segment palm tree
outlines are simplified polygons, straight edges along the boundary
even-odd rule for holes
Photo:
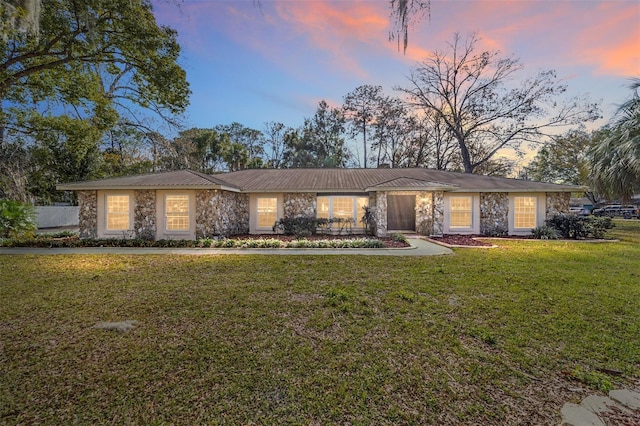
[[[611,198],[619,197],[625,202],[629,202],[635,190],[640,190],[640,78],[633,78],[630,87],[634,93],[632,97],[619,107],[616,115],[617,119],[612,125],[610,135],[594,146],[591,152],[592,164],[591,178],[597,190]]]

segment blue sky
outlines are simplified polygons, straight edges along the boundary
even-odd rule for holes
[[[185,121],[187,127],[209,127],[235,122],[263,131],[265,122],[278,121],[292,127],[300,127],[305,117],[313,116],[319,101],[323,99],[333,106],[341,105],[344,95],[363,84],[381,85],[387,94],[393,95],[395,86],[407,86],[407,76],[416,63],[435,50],[443,50],[456,32],[464,35],[476,31],[482,39],[480,47],[518,57],[525,66],[522,79],[542,69],[554,69],[568,85],[568,96],[589,95],[593,101],[601,101],[604,117],[595,126],[603,124],[630,94],[629,77],[640,77],[640,3],[636,0],[594,1],[590,0],[556,1],[501,0],[497,1],[432,0],[431,13],[411,28],[408,50],[404,53],[389,39],[389,0],[261,0],[259,6],[252,0],[185,0],[177,4],[168,0],[154,0],[154,9],[158,22],[176,28],[183,51],[181,60],[193,93]]]

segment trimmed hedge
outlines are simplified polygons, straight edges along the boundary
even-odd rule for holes
[[[611,229],[615,226],[610,217],[580,216],[569,214],[557,214],[545,221],[546,225],[555,229],[562,238],[571,239],[579,239],[594,238],[599,239],[604,237],[608,229]]]

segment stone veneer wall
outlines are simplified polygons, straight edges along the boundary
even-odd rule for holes
[[[244,234],[249,232],[249,198],[247,194],[241,194],[227,191],[215,190],[197,190],[196,195],[196,238],[219,236],[217,235],[227,236],[231,235]]]
[[[433,228],[432,235],[437,236],[443,235],[444,227],[444,191],[434,191],[433,194]]]
[[[375,193],[375,210],[374,210],[376,225],[376,236],[381,237],[385,237],[387,234],[387,192],[380,191]]]
[[[141,238],[151,240],[155,239],[157,226],[156,207],[156,190],[135,190],[134,193],[135,204],[134,209],[134,230],[137,238]]]
[[[97,191],[78,191],[77,196],[78,196],[79,212],[79,228],[80,238],[97,238]]]
[[[304,217],[316,217],[317,208],[316,193],[283,193],[283,216],[287,218]]]
[[[508,223],[509,209],[509,199],[507,193],[480,193],[480,231],[481,235],[492,236],[508,234],[509,227]]]
[[[571,194],[564,192],[553,192],[551,193],[546,193],[546,219],[548,219],[555,215],[559,213],[568,213],[570,209],[570,198]]]

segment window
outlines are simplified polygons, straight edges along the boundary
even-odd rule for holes
[[[317,200],[317,218],[321,218],[328,219],[330,218],[330,197],[318,197]]]
[[[331,213],[332,218],[337,219],[335,218],[348,219],[353,219],[354,215],[354,208],[353,197],[333,197],[333,204],[332,208]]]
[[[364,196],[317,196],[317,218],[336,219],[352,219],[355,226],[365,226],[359,222],[364,213],[363,207],[368,206],[369,197]]]
[[[107,210],[106,219],[106,229],[109,231],[122,231],[130,229],[130,218],[129,195],[107,195],[106,200]]]
[[[166,231],[189,231],[190,226],[189,213],[189,195],[167,195],[165,201]]]
[[[468,197],[450,197],[450,228],[472,228],[472,197]]]
[[[277,198],[273,197],[274,198],[269,197],[269,198],[264,197],[262,198],[257,198],[257,227],[264,228],[272,228],[277,220]]]
[[[536,227],[536,196],[518,196],[514,198],[514,228],[526,228],[531,229]]]

